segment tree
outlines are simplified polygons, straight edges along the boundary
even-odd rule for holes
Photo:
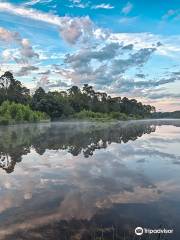
[[[13,75],[11,72],[7,71],[0,77],[0,87],[1,101],[10,100],[8,101],[13,101],[17,103],[27,104],[30,100],[30,91],[26,87],[22,86],[21,82],[14,79]]]

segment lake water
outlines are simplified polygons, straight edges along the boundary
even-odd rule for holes
[[[36,124],[4,127],[0,127],[0,239],[22,240],[27,239],[35,240],[40,239],[65,240],[73,239],[92,240],[96,239],[113,240],[120,239],[124,240],[143,239],[180,239],[180,121],[167,120],[163,121],[134,121],[110,124],[76,122]],[[152,229],[174,229],[173,234],[144,234],[140,237],[135,235],[134,231],[137,226]]]

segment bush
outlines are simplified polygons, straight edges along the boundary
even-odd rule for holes
[[[111,117],[111,118],[119,120],[128,120],[128,116],[124,113],[118,112],[112,112],[110,113]]]
[[[84,110],[80,112],[75,114],[75,118],[81,119],[85,119],[100,120],[114,120],[112,119],[121,120],[128,120],[128,116],[126,114],[118,112],[114,112],[106,113],[95,112]]]
[[[49,119],[48,115],[42,112],[30,110],[32,109],[27,105],[18,104],[13,102],[6,101],[2,103],[2,104],[0,107],[0,124],[6,125],[8,124],[12,124],[18,122],[36,122]]]

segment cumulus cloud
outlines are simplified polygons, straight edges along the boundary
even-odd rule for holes
[[[133,8],[133,4],[129,2],[122,8],[122,13],[127,14],[131,12]]]
[[[139,50],[135,53],[131,54],[129,58],[125,59],[118,59],[113,61],[112,66],[112,70],[113,74],[118,74],[123,73],[129,69],[129,68],[134,67],[140,67],[147,62],[152,54],[156,49],[157,48],[144,48]]]
[[[133,68],[140,68],[148,61],[151,56],[156,50],[156,48],[143,48],[138,50],[134,50],[134,45],[115,42],[110,42],[101,47],[97,46],[94,48],[84,48],[75,53],[71,54],[67,54],[64,61],[65,65],[66,77],[71,80],[72,83],[81,84],[90,82],[90,83],[95,85],[99,88],[110,86],[113,86],[114,83],[120,80],[122,85],[123,81],[122,79],[122,75]],[[127,81],[123,84],[127,87]],[[141,87],[139,82],[139,88]],[[143,83],[140,84],[143,85]]]
[[[75,44],[77,40],[83,40],[85,39],[92,34],[93,34],[93,25],[89,17],[75,17],[73,18],[65,16],[66,17],[61,17],[48,13],[44,13],[36,10],[13,5],[9,3],[0,3],[0,11],[6,12],[26,18],[30,18],[30,19],[43,22],[57,26],[63,39],[69,43],[71,44]]]
[[[95,59],[99,61],[103,61],[112,59],[113,58],[114,58],[121,46],[119,43],[111,43],[109,44],[108,44],[99,49],[85,48],[81,50],[77,53],[73,54],[67,54],[65,60],[66,63],[70,63],[73,67],[78,68],[85,64],[85,65],[91,62],[91,60]]]
[[[26,59],[30,59],[35,58],[33,57],[39,58],[39,56],[33,49],[28,39],[22,39],[21,44],[22,47],[20,51],[21,52],[21,56]]]
[[[102,78],[104,78],[106,74],[107,68],[107,64],[111,62],[114,57],[117,56],[118,52],[120,52],[122,47],[119,43],[110,43],[101,47],[91,48],[92,47],[82,49],[76,53],[72,54],[67,54],[65,58],[65,63],[71,70],[72,71],[67,70],[67,75],[72,82],[77,83],[82,83],[89,82],[96,83],[100,80],[102,83]],[[108,79],[110,80],[113,78],[111,77]]]
[[[26,63],[26,65],[29,61],[30,60],[34,58],[39,58],[39,56],[33,49],[28,39],[21,38],[21,35],[17,32],[9,31],[9,30],[4,28],[0,28],[0,41],[4,43],[9,46],[9,48],[2,51],[2,60],[6,62],[10,60],[14,60],[17,63]],[[14,46],[14,44],[18,47],[18,51],[17,49],[11,49],[10,46]]]
[[[64,40],[71,44],[75,44],[81,37],[84,42],[88,37],[90,37],[92,33],[92,23],[88,16],[83,18],[76,18],[72,19],[64,18],[61,20],[61,26],[59,26],[59,30],[61,35]]]
[[[44,72],[40,72],[39,75],[41,76],[39,80],[35,79],[36,85],[35,89],[36,88],[42,87],[46,92],[47,92],[54,89],[63,88],[67,88],[69,85],[64,81],[57,79],[58,78],[58,74],[53,71],[48,70]],[[56,75],[56,80],[54,80],[54,76]]]

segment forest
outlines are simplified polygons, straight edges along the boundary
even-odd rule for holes
[[[54,120],[70,118],[85,119],[115,119],[122,120],[147,118],[157,111],[154,106],[149,105],[145,105],[135,99],[129,99],[126,97],[112,97],[104,92],[96,92],[93,87],[86,84],[80,89],[78,86],[73,86],[65,91],[53,91],[45,92],[44,88],[38,87],[32,94],[29,89],[22,85],[20,81],[16,80],[11,72],[7,71],[0,78],[0,123],[15,119],[17,123],[19,121],[39,121],[45,119],[49,119]]]

